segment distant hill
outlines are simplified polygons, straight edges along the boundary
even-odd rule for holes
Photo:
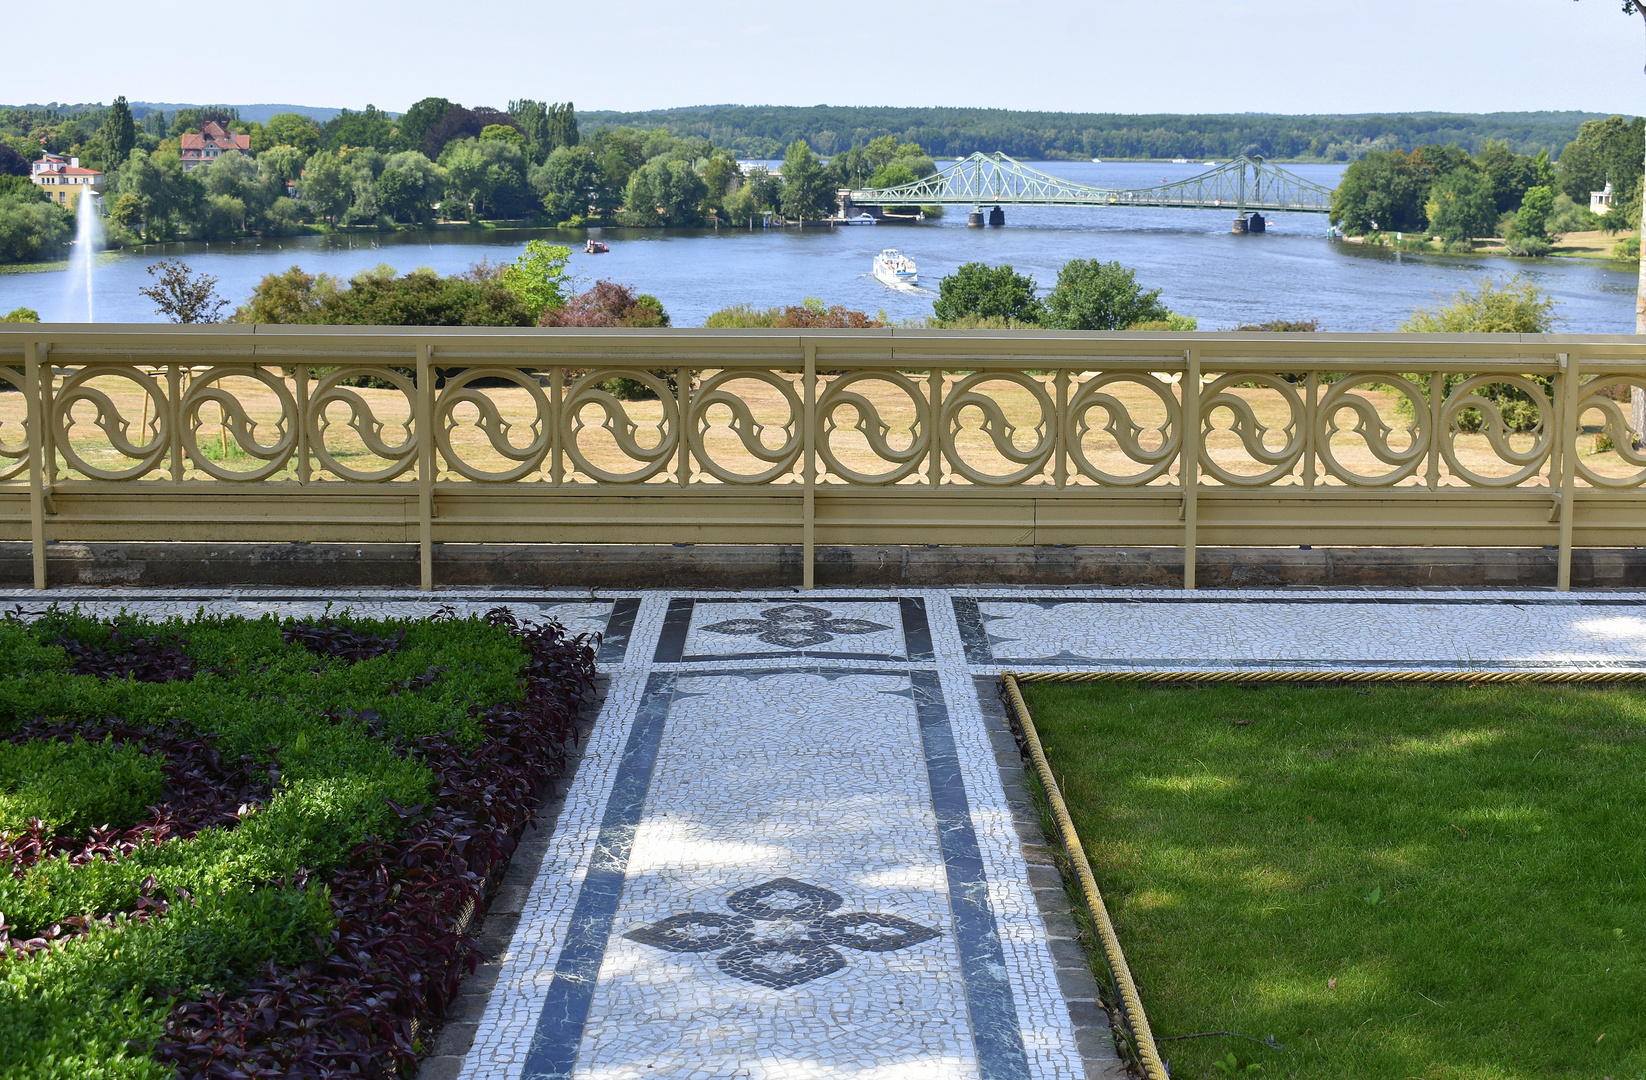
[[[976,151],[999,151],[1025,159],[1146,158],[1228,158],[1244,152],[1280,159],[1349,160],[1376,146],[1409,150],[1424,144],[1455,142],[1472,152],[1488,139],[1501,139],[1522,154],[1547,146],[1554,155],[1575,137],[1581,123],[1611,114],[1580,112],[1341,114],[1101,114],[952,108],[790,107],[719,105],[636,112],[578,111],[579,124],[586,130],[621,125],[665,129],[678,136],[700,136],[749,157],[780,156],[784,147],[802,137],[819,153],[832,154],[885,134],[916,142],[937,156],[963,156]]]
[[[319,123],[324,123],[336,117],[342,110],[338,108],[283,104],[243,104],[229,106],[238,110],[241,119],[263,123],[276,114],[295,113],[307,116]],[[184,108],[199,108],[208,103],[171,103],[131,101],[129,105],[138,120],[156,110],[172,113]],[[61,113],[70,114],[83,110],[105,108],[108,103],[67,104],[53,102],[50,107]],[[0,105],[0,110],[11,109],[40,110],[49,106],[36,103],[27,105]],[[387,113],[392,117],[398,117],[400,113]]]
[[[230,106],[237,109],[242,120],[265,123],[274,115],[285,113],[295,113],[307,116],[319,123],[325,123],[338,115],[341,108],[321,107],[286,104],[242,104]],[[134,114],[144,113],[158,109],[171,113],[183,108],[200,108],[204,103],[174,103],[130,102]]]

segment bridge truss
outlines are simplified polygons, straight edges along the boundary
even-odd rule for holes
[[[882,189],[841,190],[840,195],[848,205],[963,205],[1132,206],[1136,207],[1225,208],[1246,211],[1325,213],[1330,211],[1331,189],[1256,158],[1240,157],[1188,179],[1147,188],[1111,189],[1077,183],[1038,171],[1002,153],[976,153],[944,171],[908,184]]]

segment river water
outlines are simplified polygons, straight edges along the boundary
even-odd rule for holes
[[[572,244],[572,271],[584,285],[606,277],[659,296],[677,326],[697,326],[717,308],[739,303],[763,306],[791,304],[810,297],[900,319],[930,315],[938,280],[964,262],[1009,263],[1047,288],[1063,263],[1072,258],[1114,259],[1129,267],[1175,311],[1199,316],[1201,329],[1215,330],[1275,318],[1317,318],[1324,329],[1338,331],[1395,330],[1416,306],[1430,305],[1481,277],[1524,273],[1557,298],[1560,329],[1570,332],[1632,333],[1636,275],[1631,268],[1590,260],[1400,254],[1329,239],[1324,214],[1275,214],[1265,235],[1232,235],[1232,212],[1164,209],[1007,207],[1004,228],[967,228],[964,207],[927,223],[797,230],[639,230],[451,232],[178,244],[120,253],[96,267],[96,319],[108,322],[160,321],[139,290],[151,263],[173,254],[218,279],[219,293],[238,304],[263,276],[295,265],[344,277],[384,262],[404,272],[423,265],[450,274],[481,260],[510,261],[532,237]],[[47,322],[84,319],[86,298],[61,272],[0,275],[0,313],[22,305],[38,310]],[[1207,167],[1194,163],[1032,163],[1044,172],[1100,186],[1141,187],[1192,176]],[[883,247],[897,247],[919,263],[921,287],[892,289],[870,276],[871,257]],[[1286,168],[1329,187],[1336,186],[1342,165],[1293,165]],[[579,250],[586,234],[608,241],[612,252],[590,257]]]

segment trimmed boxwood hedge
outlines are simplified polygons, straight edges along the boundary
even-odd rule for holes
[[[479,954],[464,929],[507,863],[544,782],[562,774],[595,673],[593,640],[569,637],[557,624],[521,624],[505,609],[465,619],[445,610],[426,620],[394,623],[338,617],[301,621],[209,617],[153,623],[131,618],[104,621],[54,609],[30,623],[14,614],[0,621],[0,1075],[30,1079],[381,1076],[405,1072],[417,1059],[419,1025],[439,1016]]]

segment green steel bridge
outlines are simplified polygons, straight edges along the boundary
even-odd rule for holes
[[[1113,189],[1082,184],[1040,172],[1002,153],[975,153],[944,171],[908,184],[888,188],[840,190],[843,217],[853,206],[897,206],[942,205],[997,208],[1005,205],[1166,207],[1233,210],[1243,216],[1249,212],[1328,213],[1332,190],[1257,158],[1239,157],[1188,179],[1145,188]]]

